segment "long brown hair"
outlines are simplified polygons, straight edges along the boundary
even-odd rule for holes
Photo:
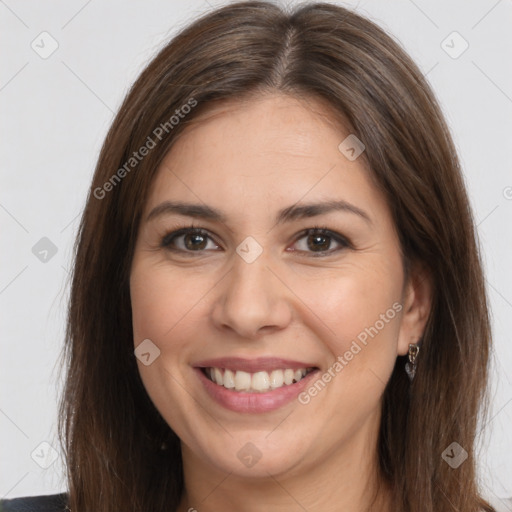
[[[493,511],[479,495],[476,474],[475,443],[478,420],[486,410],[486,387],[491,336],[486,294],[474,224],[456,152],[436,99],[420,71],[395,41],[373,23],[344,8],[326,3],[304,4],[289,12],[269,2],[250,1],[232,4],[208,13],[180,32],[149,64],[130,90],[113,123],[101,152],[77,236],[65,350],[66,384],[60,407],[59,431],[67,461],[70,508],[74,512],[107,511],[169,511],[177,508],[183,488],[180,442],[153,405],[141,383],[133,351],[129,274],[140,218],[151,183],[160,162],[186,126],[216,101],[239,99],[275,92],[326,101],[334,115],[365,144],[364,158],[373,179],[388,199],[406,262],[422,261],[431,272],[434,293],[430,317],[425,330],[416,378],[410,383],[403,369],[404,357],[399,357],[384,394],[379,444],[379,471],[393,488],[395,512]],[[455,470],[442,459],[443,451],[455,440],[468,454],[467,460]],[[134,158],[134,152],[153,145],[144,157]]]

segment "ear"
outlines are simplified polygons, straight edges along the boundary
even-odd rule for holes
[[[417,343],[422,337],[428,319],[432,304],[432,295],[433,285],[431,275],[426,266],[420,263],[414,263],[411,267],[409,278],[405,284],[402,298],[403,310],[398,338],[398,345],[397,349],[399,355],[407,355],[409,348],[409,343]]]

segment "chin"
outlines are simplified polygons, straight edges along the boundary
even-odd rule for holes
[[[252,432],[237,433],[232,437],[224,432],[223,439],[215,438],[203,445],[205,441],[199,446],[196,442],[194,451],[197,457],[203,460],[208,459],[209,463],[221,471],[245,478],[266,478],[294,472],[306,455],[302,451],[307,443],[299,443],[296,436],[290,437],[285,431],[278,433],[272,433],[269,438],[269,430]]]

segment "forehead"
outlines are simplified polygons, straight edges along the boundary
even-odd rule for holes
[[[265,158],[270,153],[275,155],[282,154],[288,157],[310,158],[318,155],[320,139],[324,139],[327,129],[334,138],[330,142],[334,142],[349,132],[333,114],[332,110],[324,99],[311,97],[296,97],[280,94],[265,94],[265,95],[235,100],[225,100],[208,108],[193,120],[180,136],[181,142],[176,155],[186,144],[190,150],[192,146],[202,153],[204,149],[212,150],[221,146],[224,154],[230,149],[229,157],[243,156],[244,152],[250,153],[253,157],[258,154]]]
[[[308,201],[323,199],[348,199],[365,204],[370,211],[386,208],[382,194],[373,186],[362,157],[350,162],[337,147],[349,135],[349,131],[335,117],[326,102],[313,98],[300,99],[281,95],[268,95],[243,101],[229,101],[219,104],[199,115],[182,133],[162,162],[153,184],[146,210],[165,200],[176,199],[205,203],[238,216],[246,217],[257,210],[272,211],[301,200]]]

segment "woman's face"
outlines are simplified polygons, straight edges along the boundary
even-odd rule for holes
[[[324,104],[278,95],[270,95],[243,103],[231,102],[215,109],[216,114],[190,126],[176,142],[158,170],[144,213],[134,255],[130,281],[135,346],[139,370],[148,393],[158,410],[182,441],[184,457],[210,469],[248,476],[293,474],[332,460],[332,456],[374,450],[379,423],[381,397],[398,355],[422,334],[413,309],[414,294],[404,281],[398,239],[389,210],[381,192],[372,185],[361,158],[354,159],[355,152],[337,147],[350,134],[327,120],[329,113]],[[175,232],[192,227],[202,230],[200,234]],[[314,227],[326,228],[327,232],[314,232]]]

